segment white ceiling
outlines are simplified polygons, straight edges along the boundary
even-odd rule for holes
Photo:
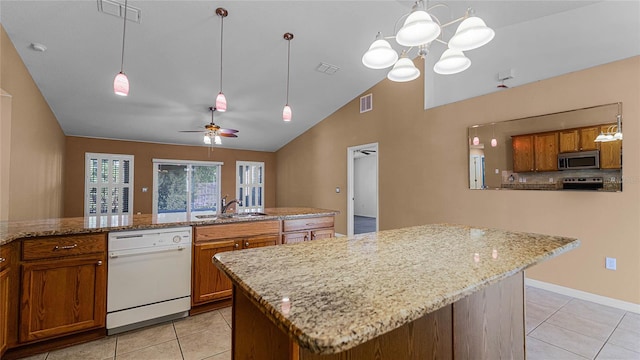
[[[326,117],[385,77],[387,71],[366,69],[359,61],[378,31],[391,35],[396,20],[411,9],[411,1],[165,1],[131,0],[128,5],[141,9],[141,23],[128,22],[124,69],[131,83],[130,95],[122,98],[113,94],[112,85],[114,76],[120,69],[122,19],[98,12],[97,0],[55,1],[21,1],[3,0],[0,5],[1,21],[34,79],[67,135],[146,141],[204,146],[201,134],[178,132],[182,130],[197,130],[210,121],[208,107],[212,105],[219,90],[219,56],[220,18],[214,14],[217,7],[224,7],[230,12],[224,23],[224,77],[223,90],[228,100],[228,112],[216,115],[215,122],[223,127],[239,129],[239,139],[223,139],[223,147],[254,150],[275,151]],[[449,9],[439,8],[433,12],[444,22],[460,16],[470,4],[499,37],[502,28],[590,5],[599,1],[449,1]],[[287,44],[282,35],[291,31],[295,36],[291,43],[291,78],[290,103],[293,109],[293,122],[283,123],[281,115],[285,100]],[[334,76],[320,73],[314,70],[322,61],[341,68]],[[47,45],[47,52],[37,52],[30,48],[32,42]]]

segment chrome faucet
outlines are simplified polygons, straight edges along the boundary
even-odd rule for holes
[[[221,214],[225,214],[230,206],[231,205],[236,202],[238,206],[242,206],[242,204],[241,200],[237,199],[232,200],[228,202],[226,202],[226,198],[227,196],[226,195],[222,198],[221,203]]]

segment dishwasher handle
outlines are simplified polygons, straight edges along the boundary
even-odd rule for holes
[[[109,257],[112,259],[123,257],[142,255],[173,251],[180,251],[184,250],[187,246],[178,245],[180,246],[163,247],[159,248],[147,248],[131,250],[127,250],[116,252],[110,252]]]

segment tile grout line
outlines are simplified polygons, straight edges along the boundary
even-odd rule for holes
[[[177,332],[175,328],[175,321],[173,321],[171,322],[174,333],[175,334],[178,345],[181,355],[182,359],[184,360],[184,354],[182,348],[182,344],[181,346],[180,340],[178,336]]]
[[[602,347],[599,350],[594,359],[596,359],[601,352],[604,347],[609,341],[611,337],[615,331],[617,329],[624,318],[626,316],[627,312],[625,312],[625,313],[618,322],[614,328],[614,330],[610,333]],[[621,347],[625,349],[627,348]],[[615,344],[610,344],[613,345]]]
[[[564,348],[540,339],[533,337],[531,337],[538,341],[542,342],[553,347],[560,349],[573,354],[581,358],[586,359],[590,359],[574,352]]]

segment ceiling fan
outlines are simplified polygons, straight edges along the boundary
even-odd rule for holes
[[[203,130],[189,130],[181,131],[179,132],[194,133],[204,133],[204,143],[208,145],[212,144],[212,138],[216,145],[221,145],[221,137],[237,138],[239,136],[235,135],[240,131],[233,129],[225,129],[214,123],[214,113],[217,109],[214,107],[208,107],[211,112],[211,122],[205,125]]]

